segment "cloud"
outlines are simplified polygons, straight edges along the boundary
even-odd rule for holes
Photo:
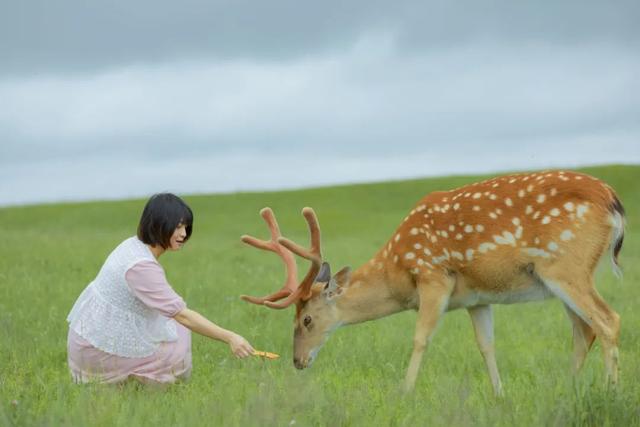
[[[236,60],[283,61],[339,52],[369,32],[392,32],[398,35],[399,48],[406,50],[421,50],[453,46],[479,40],[521,43],[537,42],[556,45],[607,43],[638,47],[640,6],[636,0],[539,2],[487,1],[410,1],[392,2],[377,0],[298,2],[289,0],[259,1],[236,1],[186,0],[181,2],[131,1],[88,2],[76,0],[42,1],[5,2],[0,13],[0,74],[13,75],[60,73],[94,73],[98,70],[129,66],[193,60]]]

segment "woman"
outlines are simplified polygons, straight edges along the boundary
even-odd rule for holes
[[[172,289],[165,276],[164,270],[157,260],[166,250],[177,251],[189,240],[192,230],[193,214],[185,202],[173,194],[165,193],[152,196],[144,208],[136,236],[126,239],[109,255],[97,276],[85,289],[77,300],[67,318],[69,323],[68,342],[68,362],[74,381],[80,383],[95,381],[107,383],[119,383],[131,377],[145,383],[171,383],[191,376],[191,341],[190,330],[211,338],[226,342],[235,356],[243,358],[254,353],[252,346],[242,336],[218,326],[196,312],[187,308],[182,298]]]

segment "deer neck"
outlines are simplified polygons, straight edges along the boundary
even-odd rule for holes
[[[384,271],[375,270],[367,263],[353,272],[348,286],[336,300],[336,306],[340,323],[345,325],[359,323],[376,319],[402,311],[408,308],[401,298],[394,291]]]

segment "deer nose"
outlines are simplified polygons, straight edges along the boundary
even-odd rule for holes
[[[293,362],[295,367],[300,370],[304,369],[307,366],[299,359],[294,357],[294,358]]]

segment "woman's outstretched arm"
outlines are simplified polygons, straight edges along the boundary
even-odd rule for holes
[[[254,349],[245,338],[231,331],[225,329],[215,324],[197,312],[187,308],[185,308],[174,316],[175,320],[192,331],[204,336],[224,342],[230,346],[231,350],[236,357],[243,358],[254,354]]]

